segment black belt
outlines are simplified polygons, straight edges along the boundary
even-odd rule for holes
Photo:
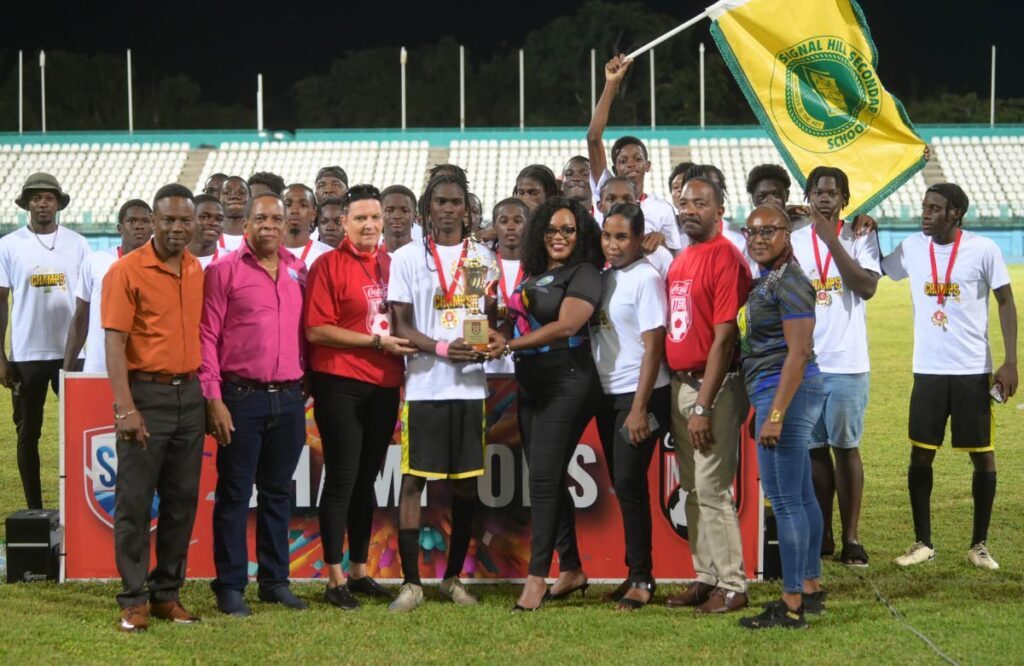
[[[242,377],[234,373],[225,372],[221,375],[224,382],[247,388],[273,393],[296,387],[301,385],[301,380],[294,380],[279,382],[259,382]]]
[[[129,371],[128,376],[129,380],[175,386],[187,384],[196,380],[196,372],[181,374],[152,373],[137,371]]]

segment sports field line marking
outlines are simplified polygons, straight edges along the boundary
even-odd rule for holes
[[[883,595],[871,579],[864,576],[858,576],[861,580],[867,582],[871,587],[877,598],[903,626],[915,635],[921,640],[939,657],[948,663],[954,666],[961,666],[959,662],[945,653],[931,640],[926,635],[909,623],[896,607]]]

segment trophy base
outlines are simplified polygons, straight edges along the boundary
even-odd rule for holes
[[[483,317],[478,318],[468,317],[463,321],[463,339],[466,344],[472,346],[475,351],[482,352],[486,352],[489,340],[489,327],[487,319]]]

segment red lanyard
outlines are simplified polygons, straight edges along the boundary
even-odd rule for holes
[[[450,285],[446,284],[443,270],[443,266],[434,239],[430,237],[429,244],[437,271],[441,290],[446,302],[450,302],[459,283],[463,265],[467,257],[468,251],[468,239],[463,240],[463,248]]]
[[[118,258],[124,257],[123,256],[123,250],[121,246],[117,247],[117,254]]]
[[[225,248],[226,250],[226,245],[222,234],[218,239],[218,243],[220,248]]]
[[[638,204],[643,203],[646,199],[648,195],[646,193],[644,194],[643,194],[639,197]]]
[[[818,245],[818,237],[812,224],[811,228],[812,244],[815,261],[818,272],[819,280],[821,284],[821,289],[825,289],[824,285],[828,278],[828,273],[832,259],[832,255],[831,251],[828,252],[823,267],[820,256],[820,251]],[[841,233],[844,221],[839,220],[837,224],[836,231],[837,238]]]
[[[929,251],[932,275],[932,281],[936,288],[937,301],[940,306],[944,303],[945,297],[951,282],[951,276],[957,255],[962,236],[962,229],[957,229],[955,238],[946,271],[944,284],[940,286],[938,282],[938,276],[934,246],[934,242],[930,240]]]
[[[309,239],[300,257],[301,262],[305,263],[307,257],[310,251],[312,244],[312,239]]]
[[[503,300],[506,305],[509,303],[509,295],[505,285],[505,273],[502,259],[498,256],[499,278],[499,286]],[[522,263],[520,262],[517,274],[513,286],[513,292],[521,282],[524,275]]]

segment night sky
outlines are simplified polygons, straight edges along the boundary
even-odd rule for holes
[[[449,34],[467,46],[471,53],[486,53],[501,41],[516,47],[525,35],[558,15],[572,15],[574,4],[523,0],[514,3],[480,2],[367,2],[269,3],[255,2],[156,3],[132,2],[84,3],[7,3],[0,32],[5,50],[23,48],[31,64],[40,48],[85,52],[119,52],[132,47],[137,79],[184,72],[201,84],[204,97],[223,102],[247,102],[253,98],[255,73],[264,72],[268,95],[287,94],[292,82],[308,74],[326,71],[331,60],[344,50],[375,46],[414,47]],[[996,0],[956,3],[945,0],[860,0],[880,54],[879,71],[887,87],[898,96],[909,99],[943,90],[958,93],[975,92],[985,99],[989,93],[990,45],[999,48],[998,97],[1024,97],[1024,66],[1016,48],[1024,18],[1024,3]],[[684,21],[702,11],[704,2],[647,0],[646,6]],[[706,22],[694,28],[714,50]]]

